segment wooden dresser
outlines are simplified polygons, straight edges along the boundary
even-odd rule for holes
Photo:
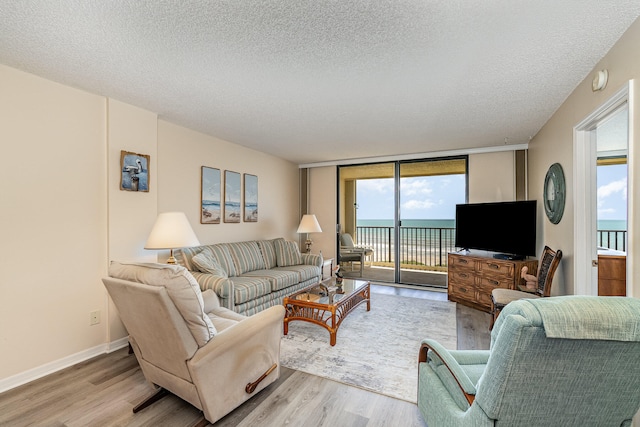
[[[537,275],[538,261],[534,259],[522,260],[502,260],[489,257],[471,254],[448,253],[448,299],[487,312],[491,312],[491,293],[494,288],[500,287],[510,289],[517,289],[518,284],[525,284],[520,277],[520,272],[523,266],[527,266],[530,274]]]
[[[598,256],[598,296],[626,296],[626,254],[618,255],[614,253],[617,251],[599,251]]]

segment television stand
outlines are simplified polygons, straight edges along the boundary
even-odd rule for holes
[[[518,285],[525,284],[519,275],[523,266],[527,266],[530,272],[536,272],[538,267],[538,261],[534,259],[522,260],[512,260],[496,259],[490,256],[482,256],[469,253],[448,253],[448,299],[486,312],[491,312],[491,294],[492,290],[499,287],[509,289],[518,289]]]

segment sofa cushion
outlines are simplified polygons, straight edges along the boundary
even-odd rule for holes
[[[277,241],[284,241],[284,238],[276,238],[278,239],[266,240],[261,240],[257,242],[261,251],[263,257],[265,268],[269,269],[273,268],[277,266],[277,260],[274,243]]]
[[[318,279],[321,275],[321,269],[318,267],[310,265],[295,265],[291,266],[283,267],[278,267],[273,270],[293,272],[298,275],[299,283],[313,278]]]
[[[270,284],[272,292],[286,288],[299,283],[300,276],[298,272],[275,269],[269,269],[267,270],[257,270],[245,273],[243,277],[247,276],[252,277],[259,277],[266,278]]]
[[[229,243],[228,246],[230,253],[234,261],[237,276],[247,272],[266,268],[265,267],[264,260],[260,249],[257,242],[253,241],[249,241],[245,242],[239,242]]]
[[[217,332],[211,320],[204,312],[204,303],[200,288],[194,277],[183,266],[151,263],[126,263],[112,262],[109,268],[108,276],[119,279],[131,281],[148,285],[165,287],[169,296],[185,321],[199,347],[205,345]]]
[[[284,267],[302,264],[302,258],[298,247],[295,242],[290,242],[283,240],[278,240],[274,242],[276,254],[277,262],[277,267]]]
[[[260,277],[238,276],[232,279],[234,287],[234,301],[235,305],[241,304],[246,302],[268,294],[271,292],[271,287],[269,281],[265,278]]]
[[[228,277],[227,273],[216,259],[211,250],[207,248],[192,258],[191,261],[198,271],[205,273],[211,274],[225,278]]]
[[[232,277],[238,274],[235,266],[233,258],[227,245],[225,244],[216,244],[214,245],[209,245],[207,248],[211,251],[218,262],[227,273],[228,277]]]

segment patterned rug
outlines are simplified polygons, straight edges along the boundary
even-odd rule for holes
[[[425,338],[436,339],[448,349],[456,349],[456,303],[372,293],[371,302],[371,311],[367,312],[364,302],[345,318],[338,331],[336,345],[332,348],[329,343],[329,332],[321,327],[304,321],[294,321],[289,324],[289,334],[283,337],[281,349],[281,362],[283,366],[411,402],[417,402],[417,359],[421,341]]]

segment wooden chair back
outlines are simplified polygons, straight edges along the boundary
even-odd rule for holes
[[[561,259],[562,259],[562,251],[558,249],[555,251],[547,246],[545,246],[539,263],[538,274],[537,273],[538,283],[537,294],[543,297],[549,297],[551,293],[551,287],[554,275]]]

